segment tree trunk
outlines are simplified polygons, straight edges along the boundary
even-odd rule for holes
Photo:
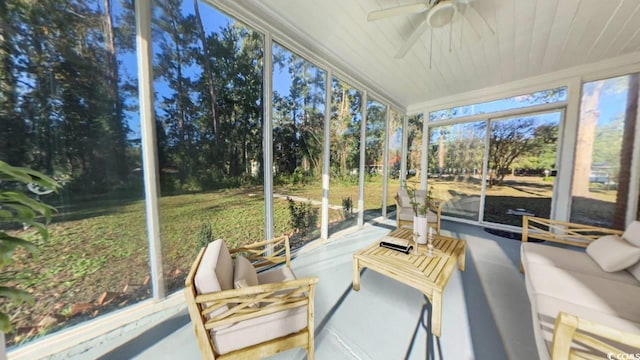
[[[16,86],[17,81],[14,70],[14,64],[12,58],[14,52],[12,38],[15,34],[15,30],[11,22],[11,16],[8,12],[7,6],[4,1],[0,1],[0,160],[19,166],[24,165],[24,158],[27,153],[25,137],[26,133],[24,121],[16,112],[17,99]]]
[[[218,114],[216,110],[217,96],[215,90],[213,73],[210,62],[211,56],[208,46],[207,47],[206,35],[199,10],[198,0],[193,0],[198,36],[201,42],[204,56],[203,57],[204,74],[207,83],[208,93],[210,100],[210,106],[208,110],[210,113],[210,118],[212,121],[214,137],[217,151],[221,151],[223,148],[222,139],[220,129],[220,123]],[[219,164],[224,164],[224,153],[222,152],[216,156]]]
[[[103,30],[105,37],[105,47],[107,54],[107,78],[109,95],[109,99],[112,103],[111,109],[112,113],[108,115],[110,120],[109,127],[109,136],[111,144],[107,144],[113,155],[106,155],[109,163],[113,165],[118,180],[122,181],[126,180],[128,171],[126,157],[126,133],[123,121],[123,105],[119,95],[119,74],[114,34],[113,21],[111,7],[111,0],[104,0],[104,23]]]
[[[444,168],[445,162],[445,155],[446,151],[445,147],[443,129],[441,128],[440,130],[438,146],[438,162],[439,172],[442,172]]]
[[[589,188],[592,160],[592,155],[597,122],[600,114],[598,108],[601,91],[606,81],[602,80],[597,82],[592,92],[583,95],[582,99],[575,155],[575,162],[572,192],[573,197],[588,197],[590,193]]]
[[[631,163],[635,133],[635,128],[638,111],[638,96],[640,92],[640,73],[630,74],[628,79],[629,85],[627,95],[627,107],[626,105],[624,128],[622,137],[622,147],[620,161],[620,170],[614,216],[613,221],[613,229],[624,229],[626,225],[626,213],[628,202],[629,187],[631,178]]]

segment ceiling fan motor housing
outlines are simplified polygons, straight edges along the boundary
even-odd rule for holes
[[[452,1],[446,0],[438,2],[435,6],[434,5],[428,13],[427,18],[427,23],[433,28],[437,28],[442,27],[452,22],[453,18],[457,11],[455,6]]]

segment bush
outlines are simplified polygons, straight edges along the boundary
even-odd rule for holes
[[[196,248],[198,252],[199,252],[201,248],[206,247],[209,243],[213,241],[213,233],[212,228],[210,223],[207,222],[202,224],[198,233],[197,238],[197,246]]]
[[[296,202],[290,198],[287,198],[290,215],[290,226],[297,232],[304,236],[309,233],[312,229],[316,227],[318,218],[318,209],[313,207],[312,202]]]
[[[54,208],[28,196],[24,191],[15,190],[7,186],[7,183],[25,185],[34,184],[48,190],[57,191],[60,187],[56,181],[36,171],[26,168],[12,166],[0,160],[0,183],[4,183],[0,190],[0,298],[5,298],[16,304],[24,302],[34,303],[33,297],[29,292],[14,287],[16,274],[12,272],[5,271],[4,267],[12,263],[15,251],[20,247],[33,254],[37,251],[36,244],[26,238],[21,238],[22,233],[15,234],[4,231],[5,226],[17,223],[33,227],[44,242],[47,240],[49,235],[46,225],[50,222],[52,212]],[[11,318],[5,313],[0,310],[0,331],[6,333],[12,330]]]
[[[350,218],[353,214],[353,202],[351,197],[345,197],[347,198],[342,198],[342,204],[343,216],[346,220],[346,218]]]

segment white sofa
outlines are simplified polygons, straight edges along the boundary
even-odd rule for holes
[[[535,339],[540,359],[550,359],[555,320],[559,313],[563,312],[631,334],[640,334],[640,265],[636,259],[635,265],[616,271],[605,271],[602,267],[603,263],[608,269],[607,260],[615,268],[626,265],[608,256],[611,246],[598,247],[595,242],[602,234],[594,235],[594,231],[620,237],[632,247],[629,251],[624,252],[622,258],[635,252],[634,247],[640,244],[640,222],[634,222],[623,235],[621,231],[591,227],[577,226],[572,231],[572,224],[525,217],[523,228],[523,242],[521,248],[521,262],[525,277],[526,288],[531,305]],[[561,247],[547,244],[529,242],[529,238],[536,238],[584,247],[588,250]],[[624,344],[619,347],[634,354],[640,353],[640,349],[628,348]],[[634,237],[635,244],[624,237]]]

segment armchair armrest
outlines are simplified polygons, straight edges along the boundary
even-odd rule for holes
[[[232,255],[240,253],[241,254],[254,263],[254,267],[258,270],[263,267],[286,263],[286,267],[290,267],[291,254],[289,240],[289,236],[283,236],[276,238],[252,243],[229,251]],[[271,254],[266,254],[269,249],[273,250]]]
[[[528,216],[523,216],[522,235],[522,242],[527,242],[529,238],[544,240],[569,245],[580,247],[586,247],[593,241],[604,235],[622,235],[623,231],[593,226],[561,221]]]
[[[205,318],[211,316],[204,324],[205,329],[209,330],[217,327],[255,318],[305,305],[313,307],[315,288],[318,281],[318,277],[307,277],[278,283],[273,283],[223,291],[208,294],[196,295],[194,301],[202,307],[201,315]],[[216,310],[227,306],[228,310],[215,315]],[[262,303],[260,307],[249,307],[255,303]]]
[[[627,351],[619,349],[614,345],[620,344],[635,348],[640,349],[640,335],[622,331],[562,312],[557,317],[555,322],[551,352],[551,358],[555,360],[581,358],[588,359],[601,358],[583,350],[587,347],[600,352],[604,355],[610,354],[619,355],[626,354],[628,350]]]
[[[430,203],[429,206],[430,209],[438,214],[438,216],[440,216],[442,208],[445,202],[443,200],[436,198],[432,198]]]

